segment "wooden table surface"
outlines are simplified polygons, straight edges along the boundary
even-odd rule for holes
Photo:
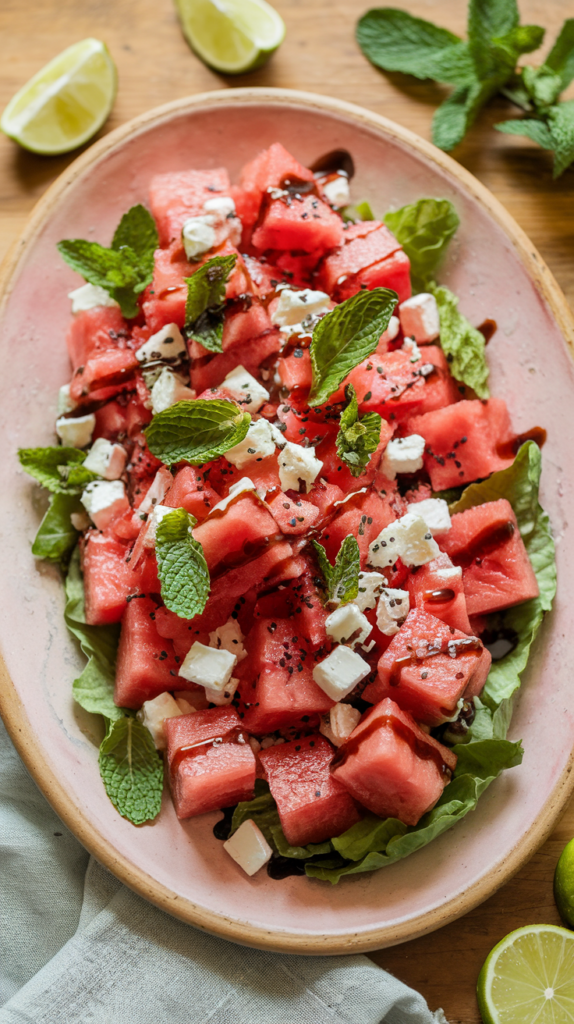
[[[440,87],[397,75],[385,76],[365,61],[354,40],[354,21],[369,5],[332,0],[275,0],[287,26],[287,38],[269,65],[249,75],[226,79],[206,68],[189,49],[180,31],[172,0],[56,0],[4,0],[0,8],[0,109],[29,77],[65,47],[89,35],[107,42],[119,70],[119,92],[104,132],[155,106],[189,94],[237,85],[288,87],[327,94],[368,107],[429,138],[432,114],[444,91]],[[552,878],[556,862],[565,843],[574,835],[574,799],[546,843],[516,877],[484,904],[455,923],[421,939],[372,954],[377,963],[423,993],[432,1009],[442,1005],[450,1024],[474,1024],[480,1020],[474,993],[478,972],[487,953],[500,938],[514,928],[536,922],[559,924],[552,894]],[[574,306],[574,168],[556,182],[551,181],[551,156],[524,140],[501,135],[491,125],[512,115],[514,108],[498,99],[482,115],[454,156],[498,197],[534,242]],[[32,207],[53,180],[77,154],[47,159],[24,152],[2,135],[0,139],[0,259],[18,235]],[[463,34],[467,6],[462,0],[392,0],[392,4]],[[522,22],[546,26],[550,44],[568,11],[562,0],[521,0]]]

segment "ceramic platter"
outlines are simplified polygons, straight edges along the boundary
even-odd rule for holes
[[[574,709],[569,651],[572,617],[568,610],[574,587],[574,534],[567,530],[568,509],[574,508],[574,457],[571,439],[574,375],[568,344],[574,339],[574,326],[563,296],[532,245],[495,199],[457,163],[408,131],[363,109],[318,96],[273,89],[236,89],[200,95],[154,110],[106,136],[70,166],[42,199],[4,268],[0,313],[0,343],[2,347],[0,530],[3,569],[0,628],[3,662],[0,698],[3,715],[21,756],[53,807],[88,850],[123,882],[165,911],[218,935],[255,947],[309,954],[365,951],[417,937],[458,917],[489,896],[525,862],[546,837],[573,787]],[[52,444],[57,390],[70,377],[64,338],[70,315],[68,292],[79,280],[58,256],[54,245],[62,238],[85,237],[108,244],[120,216],[135,202],[147,202],[148,182],[155,172],[226,165],[232,178],[257,151],[278,139],[305,164],[334,149],[349,149],[355,161],[354,198],[368,199],[377,215],[423,196],[448,197],[462,220],[441,279],[461,296],[461,307],[474,324],[493,317],[500,326],[488,349],[493,394],[505,397],[517,432],[539,423],[549,431],[544,454],[543,502],[550,514],[558,543],[559,589],[555,609],[544,624],[528,668],[511,727],[511,737],[524,739],[524,765],[503,774],[480,799],[477,810],[433,843],[407,859],[375,873],[350,877],[336,887],[301,876],[273,882],[264,871],[250,880],[231,860],[211,832],[218,813],[179,823],[166,793],[161,815],[154,825],[136,828],[117,815],[100,784],[92,724],[78,717],[71,698],[71,683],[82,661],[62,622],[63,592],[57,569],[34,561],[29,548],[43,510],[37,486],[18,469],[16,447]]]

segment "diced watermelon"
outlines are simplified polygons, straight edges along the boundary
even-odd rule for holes
[[[238,185],[232,185],[229,193],[235,204],[236,212],[242,223],[244,228],[244,234],[247,228],[247,237],[250,238],[250,231],[257,219],[261,202],[261,198],[262,194],[260,189],[252,183],[246,183],[242,186]]]
[[[86,622],[90,625],[103,625],[120,621],[126,610],[126,604],[130,598],[150,591],[158,593],[159,587],[156,565],[147,560],[142,561],[135,572],[126,560],[129,549],[127,545],[117,540],[110,534],[91,531],[86,536],[82,561],[84,584]]]
[[[230,194],[230,184],[226,168],[216,168],[208,170],[190,170],[158,174],[153,177],[150,184],[150,207],[157,224],[161,246],[166,246],[173,240],[179,238],[185,219],[203,214],[203,203],[221,194],[226,196]]]
[[[172,486],[161,503],[172,508],[184,508],[200,521],[206,518],[210,510],[221,498],[209,485],[204,484],[200,474],[191,466],[184,466],[177,473]]]
[[[285,494],[279,493],[269,503],[270,510],[282,533],[289,535],[295,535],[306,533],[315,523],[319,516],[319,510],[315,505],[299,497],[291,498]]]
[[[278,284],[287,282],[287,276],[284,271],[268,262],[267,260],[263,263],[252,256],[244,255],[244,260],[247,271],[253,283],[261,297],[265,298],[275,291]]]
[[[399,302],[406,301],[412,295],[409,258],[402,249],[384,259],[364,269],[354,276],[349,278],[341,284],[337,291],[337,301],[343,301],[365,288],[371,290],[378,287],[389,288],[397,293]]]
[[[324,254],[324,247],[310,252],[303,253],[295,251],[278,254],[269,254],[268,258],[274,260],[279,271],[285,275],[290,285],[298,287],[306,287],[313,286],[314,276],[317,267]]]
[[[309,349],[296,348],[294,352],[285,357],[278,360],[277,370],[283,385],[291,391],[295,388],[303,388],[310,389],[312,382],[312,369]]]
[[[261,751],[259,757],[277,807],[283,831],[288,842],[294,846],[303,846],[309,843],[318,843],[339,835],[360,820],[360,814],[353,800],[343,785],[331,775],[330,767],[335,751],[329,742],[318,732],[309,736]]]
[[[146,322],[153,334],[169,323],[176,323],[181,329],[185,322],[185,307],[187,295],[187,288],[184,279],[192,275],[195,268],[187,259],[179,238],[166,250],[156,250],[154,258],[154,275],[151,285],[146,289],[142,306]]]
[[[455,564],[462,567],[464,591],[469,615],[482,615],[503,609],[538,596],[539,590],[536,578],[519,530],[515,514],[509,502],[505,498],[476,506],[453,516],[451,530],[443,537],[439,538],[439,545],[450,557]]]
[[[290,584],[287,592],[290,612],[297,627],[298,633],[302,634],[310,650],[314,652],[326,643],[327,639],[325,624],[328,613],[325,609],[313,573],[313,567],[307,562],[304,572]]]
[[[513,461],[513,455],[499,454],[499,449],[511,436],[510,421],[505,401],[498,398],[492,398],[487,401],[465,400],[420,416],[413,416],[406,425],[407,432],[421,435],[426,443],[424,462],[434,490],[439,491],[489,476],[492,472],[507,468]]]
[[[478,695],[484,686],[491,662],[491,656],[479,639],[467,635],[419,608],[410,611],[405,622],[379,661],[377,678],[365,688],[363,695],[365,700],[375,703],[390,696],[400,707],[416,716],[417,720],[435,727],[453,716],[460,698]]]
[[[441,552],[439,556],[426,564],[412,569],[407,579],[407,584],[410,596],[411,607],[418,607],[446,623],[467,634],[472,633],[467,610],[461,570],[454,567],[449,557]]]
[[[243,167],[240,178],[240,185],[243,189],[251,187],[258,190],[261,195],[269,188],[281,186],[287,179],[313,182],[314,177],[312,171],[305,167],[284,148],[281,143],[275,143],[266,150],[261,151],[255,158]]]
[[[321,474],[324,479],[339,486],[347,493],[364,488],[373,482],[383,453],[393,434],[393,427],[383,419],[381,423],[379,443],[360,475],[355,477],[346,463],[340,459],[336,446],[336,438],[332,439],[330,444],[328,439],[317,447],[316,454],[323,463]]]
[[[241,365],[254,376],[259,377],[259,365],[272,355],[280,351],[282,341],[279,330],[272,330],[239,346],[235,346],[231,350],[212,356],[208,361],[193,365],[191,369],[191,384],[198,394],[208,389],[218,387],[232,370]]]
[[[396,519],[394,496],[396,492],[396,486],[389,483],[389,493],[380,494],[372,490],[366,493],[357,493],[337,509],[335,516],[326,527],[320,539],[326,550],[328,558],[333,563],[346,536],[354,536],[357,540],[361,556],[361,566],[365,569],[369,546],[383,529]]]
[[[456,755],[420,729],[411,715],[404,712],[392,699],[385,699],[367,712],[349,739],[338,750],[332,770],[335,779],[341,782],[353,797],[381,818],[394,817],[411,826],[416,825],[422,816],[435,805],[456,766]]]
[[[233,349],[265,334],[272,331],[273,327],[266,309],[258,300],[252,300],[248,295],[248,300],[243,308],[229,310],[225,315],[223,330],[222,345],[223,352]]]
[[[341,219],[325,202],[310,194],[301,196],[289,196],[290,202],[284,197],[270,200],[265,208],[262,219],[252,234],[252,244],[259,250],[279,249],[300,250],[305,253],[313,253],[317,250],[325,251],[336,247],[341,244],[343,237],[343,224]]]
[[[118,336],[127,338],[129,334],[126,323],[118,307],[97,307],[77,314],[73,319],[70,325],[67,336],[67,345],[74,372],[81,366],[95,353],[117,347]]]
[[[343,244],[337,251],[325,257],[318,275],[318,285],[339,301],[336,294],[345,281],[370,266],[386,259],[401,249],[400,243],[383,223],[372,221],[350,226],[344,230]]]
[[[85,397],[91,396],[98,389],[110,387],[115,389],[117,385],[126,386],[133,386],[131,380],[139,364],[134,352],[128,349],[111,348],[92,355],[83,366],[78,367],[70,385],[70,397],[78,402]]]
[[[148,597],[136,598],[128,603],[122,622],[117,661],[114,701],[118,706],[138,709],[146,701],[152,699],[167,690],[173,690],[178,678],[178,662],[171,642],[159,636],[154,620],[157,604]]]
[[[192,530],[194,538],[201,544],[210,572],[216,567],[228,567],[242,563],[263,544],[278,534],[278,527],[268,510],[250,494],[231,503],[222,516],[217,513]]]
[[[344,400],[344,387],[350,383],[355,387],[361,413],[375,411],[390,422],[401,421],[417,412],[424,400],[426,380],[417,367],[411,363],[409,353],[398,350],[381,355],[374,354],[354,368],[334,395],[330,399],[331,403]]]
[[[167,740],[167,757],[169,769],[169,781],[177,816],[183,819],[232,805],[252,797],[255,782],[256,764],[254,755],[236,710],[230,706],[197,711],[191,714],[167,719],[164,726]]]
[[[316,505],[319,510],[320,518],[317,525],[322,525],[323,520],[331,514],[336,502],[340,501],[345,495],[342,489],[337,485],[323,480],[320,477],[315,483],[311,492],[307,497],[308,501]]]
[[[457,383],[452,376],[443,350],[438,345],[425,345],[422,350],[421,359],[413,364],[413,369],[418,370],[431,364],[435,367],[435,371],[425,376],[425,385],[421,402],[418,408],[418,415],[436,410],[461,400],[461,392]]]

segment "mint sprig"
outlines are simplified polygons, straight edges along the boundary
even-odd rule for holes
[[[325,403],[351,371],[374,351],[382,334],[386,329],[398,301],[397,293],[387,288],[376,288],[370,291],[362,291],[341,303],[319,321],[314,330],[310,350],[313,381],[308,403],[314,407]]]
[[[165,464],[172,465],[182,461],[195,465],[199,465],[217,458],[244,439],[247,433],[251,419],[250,413],[240,411],[233,402],[219,399],[213,400],[198,399],[179,402],[155,416],[145,431],[147,442],[152,453]]]
[[[360,565],[360,550],[356,538],[352,536],[347,536],[341,545],[333,566],[327,556],[325,548],[315,540],[311,542],[315,551],[319,567],[324,580],[327,602],[335,602],[341,605],[353,600],[358,596]]]
[[[70,494],[79,494],[85,488],[86,484],[99,478],[96,474],[86,469],[82,465],[86,457],[86,452],[70,447],[53,446],[53,447],[22,449],[18,450],[19,461],[23,468],[43,486],[53,493]]]
[[[443,259],[448,244],[458,228],[460,221],[452,203],[447,199],[422,198],[414,203],[408,204],[397,210],[388,212],[383,219],[385,223],[400,243],[409,258],[411,266],[411,280],[414,293],[424,291],[434,276]]]
[[[156,750],[149,730],[132,716],[124,716],[109,723],[106,735],[100,746],[99,767],[106,791],[111,801],[121,815],[137,825],[153,820],[160,811],[163,787],[163,762]]]
[[[158,245],[158,235],[156,226],[151,214],[139,203],[130,209],[122,218],[114,235],[111,248],[107,248],[96,242],[79,239],[63,240],[56,246],[66,262],[88,282],[105,289],[118,303],[124,316],[131,319],[139,314],[138,296],[152,280],[154,265],[154,252]]]
[[[224,317],[225,286],[237,262],[237,254],[232,254],[225,256],[217,256],[208,260],[190,277],[185,279],[187,294],[185,314],[185,328],[188,335],[202,344],[208,351],[221,353]]]
[[[352,475],[356,477],[361,475],[379,444],[382,418],[378,413],[367,413],[360,419],[358,409],[358,402],[355,390],[352,385],[348,385],[345,390],[348,403],[340,418],[340,425],[336,440],[336,446],[338,455],[347,465]]]
[[[192,537],[192,529],[197,520],[183,508],[178,508],[164,516],[158,524],[156,532],[156,551],[158,566],[158,575],[161,582],[161,595],[166,607],[180,617],[190,619],[203,612],[210,592],[210,576],[201,544]]]

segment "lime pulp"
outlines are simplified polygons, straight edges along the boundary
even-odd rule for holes
[[[228,74],[238,74],[260,67],[280,45],[285,35],[285,25],[280,16],[266,0],[175,0],[184,34],[192,48],[205,63],[216,70]]]
[[[515,930],[505,937],[489,954],[480,973],[477,988],[478,1003],[484,1024],[569,1024],[574,1021],[574,934],[565,928],[549,925],[532,925]]]

